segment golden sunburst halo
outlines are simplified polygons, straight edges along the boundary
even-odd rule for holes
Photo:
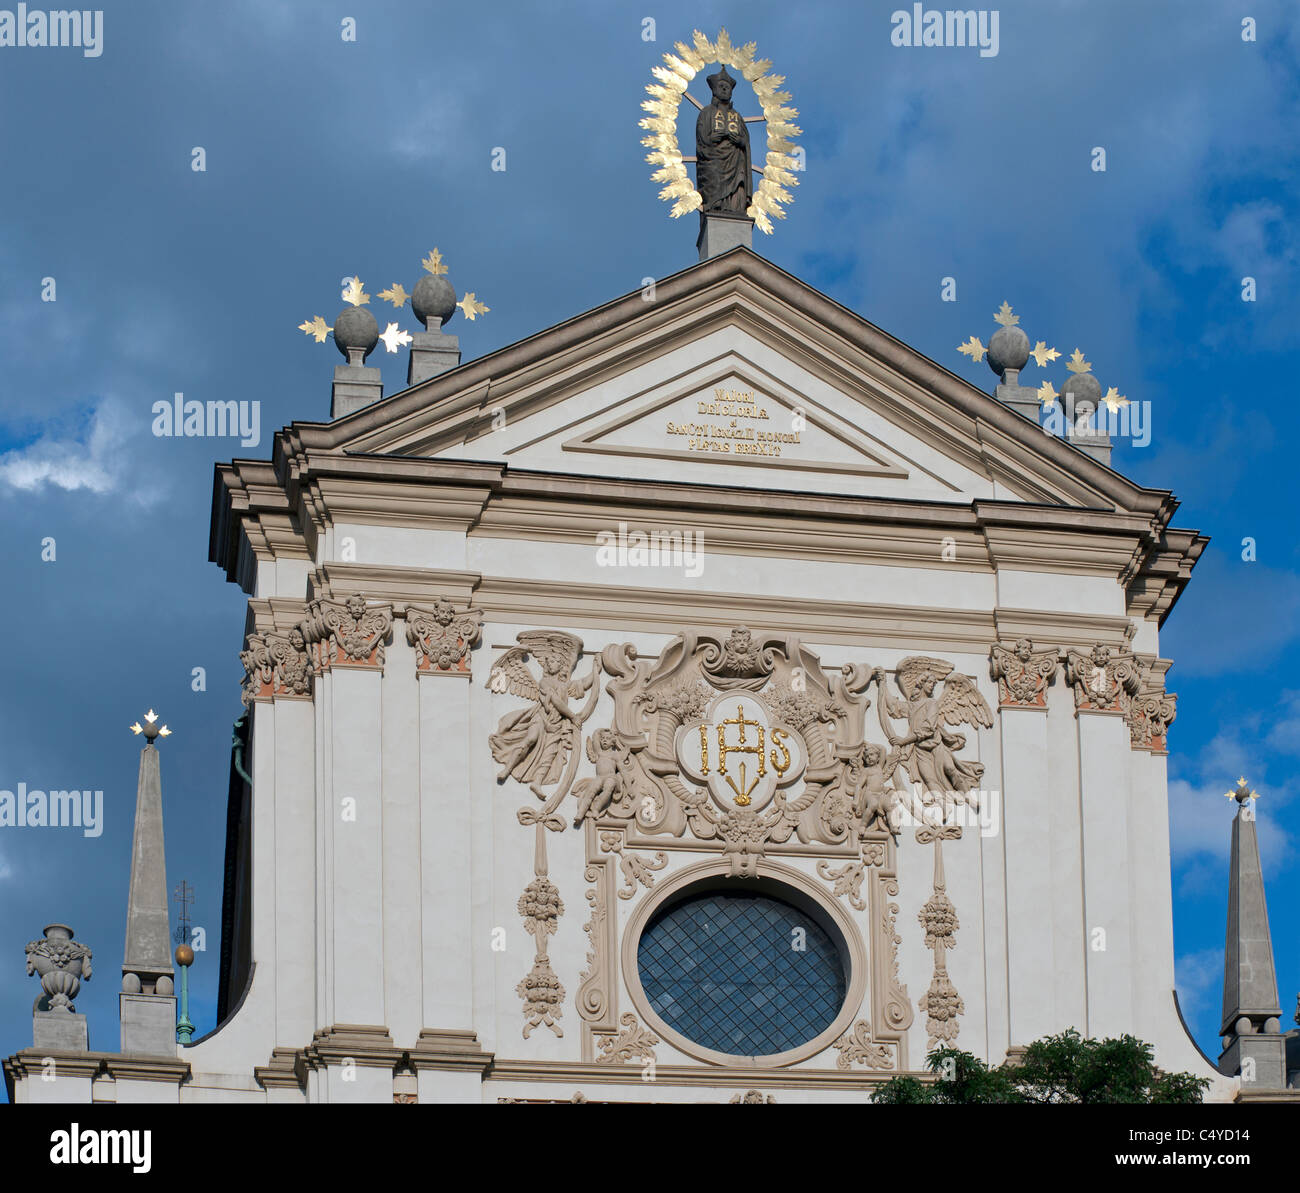
[[[770,74],[771,61],[756,58],[756,43],[735,46],[723,27],[714,42],[695,29],[692,43],[676,42],[675,53],[664,53],[664,65],[652,68],[656,81],[646,86],[650,97],[641,107],[650,114],[639,122],[648,134],[641,143],[651,150],[645,161],[658,167],[651,175],[652,181],[665,184],[659,193],[661,199],[674,201],[670,213],[674,219],[702,207],[702,198],[689,178],[677,138],[677,113],[688,85],[702,68],[715,62],[734,68],[749,82],[759,100],[767,127],[767,146],[761,180],[746,213],[765,234],[773,233],[771,218],[786,218],[782,205],[794,202],[788,187],[799,185],[795,172],[795,138],[803,131],[791,122],[799,114],[789,103],[792,95],[780,89],[785,77]]]

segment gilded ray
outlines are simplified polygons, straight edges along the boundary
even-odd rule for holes
[[[1091,372],[1092,367],[1091,363],[1085,360],[1080,349],[1076,348],[1066,366],[1069,371],[1078,374],[1085,374]]]
[[[1019,316],[1014,314],[1011,307],[1005,299],[999,310],[994,314],[994,320],[1005,327],[1013,326],[1019,323]]]
[[[395,283],[389,288],[380,292],[379,297],[389,302],[395,307],[402,307],[410,297],[403,287],[400,283]]]
[[[961,353],[970,357],[973,362],[977,362],[981,360],[987,350],[978,337],[972,335],[968,342],[959,345],[957,350]]]
[[[1055,389],[1051,382],[1045,381],[1040,386],[1037,391],[1037,396],[1043,407],[1051,406],[1059,397],[1059,393]]]
[[[1116,387],[1110,387],[1102,398],[1102,400],[1110,411],[1114,413],[1122,406],[1129,404],[1129,400],[1125,397],[1119,394]]]
[[[422,262],[422,266],[426,271],[435,276],[445,275],[448,271],[439,249],[435,247]]]

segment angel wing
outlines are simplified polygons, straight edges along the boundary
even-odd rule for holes
[[[512,647],[490,669],[485,686],[493,691],[506,691],[513,695],[532,700],[539,700],[540,693],[536,682],[525,661],[529,651],[521,647]]]
[[[991,728],[993,724],[991,709],[975,685],[971,677],[958,673],[948,675],[939,701],[938,711],[941,720],[948,725],[967,724],[978,727]]]

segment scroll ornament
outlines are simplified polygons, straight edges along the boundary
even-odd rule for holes
[[[860,1020],[833,1044],[839,1055],[835,1064],[837,1068],[848,1071],[855,1062],[871,1069],[888,1070],[895,1068],[894,1054],[888,1046],[873,1040],[869,1021]]]
[[[629,1012],[622,1015],[619,1021],[623,1029],[617,1036],[603,1036],[598,1043],[602,1054],[595,1058],[597,1063],[620,1064],[630,1064],[634,1058],[653,1062],[655,1058],[654,1047],[660,1043],[659,1038],[646,1029],[641,1027],[635,1015]]]

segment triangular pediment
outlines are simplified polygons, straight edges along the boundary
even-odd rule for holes
[[[1153,507],[1153,496],[974,387],[749,251],[738,249],[657,283],[652,298],[639,291],[404,391],[328,426],[331,445],[350,452],[500,462],[513,469],[618,478],[925,501],[1010,500],[1134,511]]]
[[[563,452],[626,456],[632,458],[732,464],[744,468],[757,465],[783,470],[847,473],[903,479],[908,476],[908,466],[880,441],[868,436],[824,406],[786,388],[781,382],[728,352],[717,364],[678,384],[653,388],[667,392],[650,394],[647,401],[624,401],[615,417],[561,440]],[[527,450],[537,439],[518,449]]]

